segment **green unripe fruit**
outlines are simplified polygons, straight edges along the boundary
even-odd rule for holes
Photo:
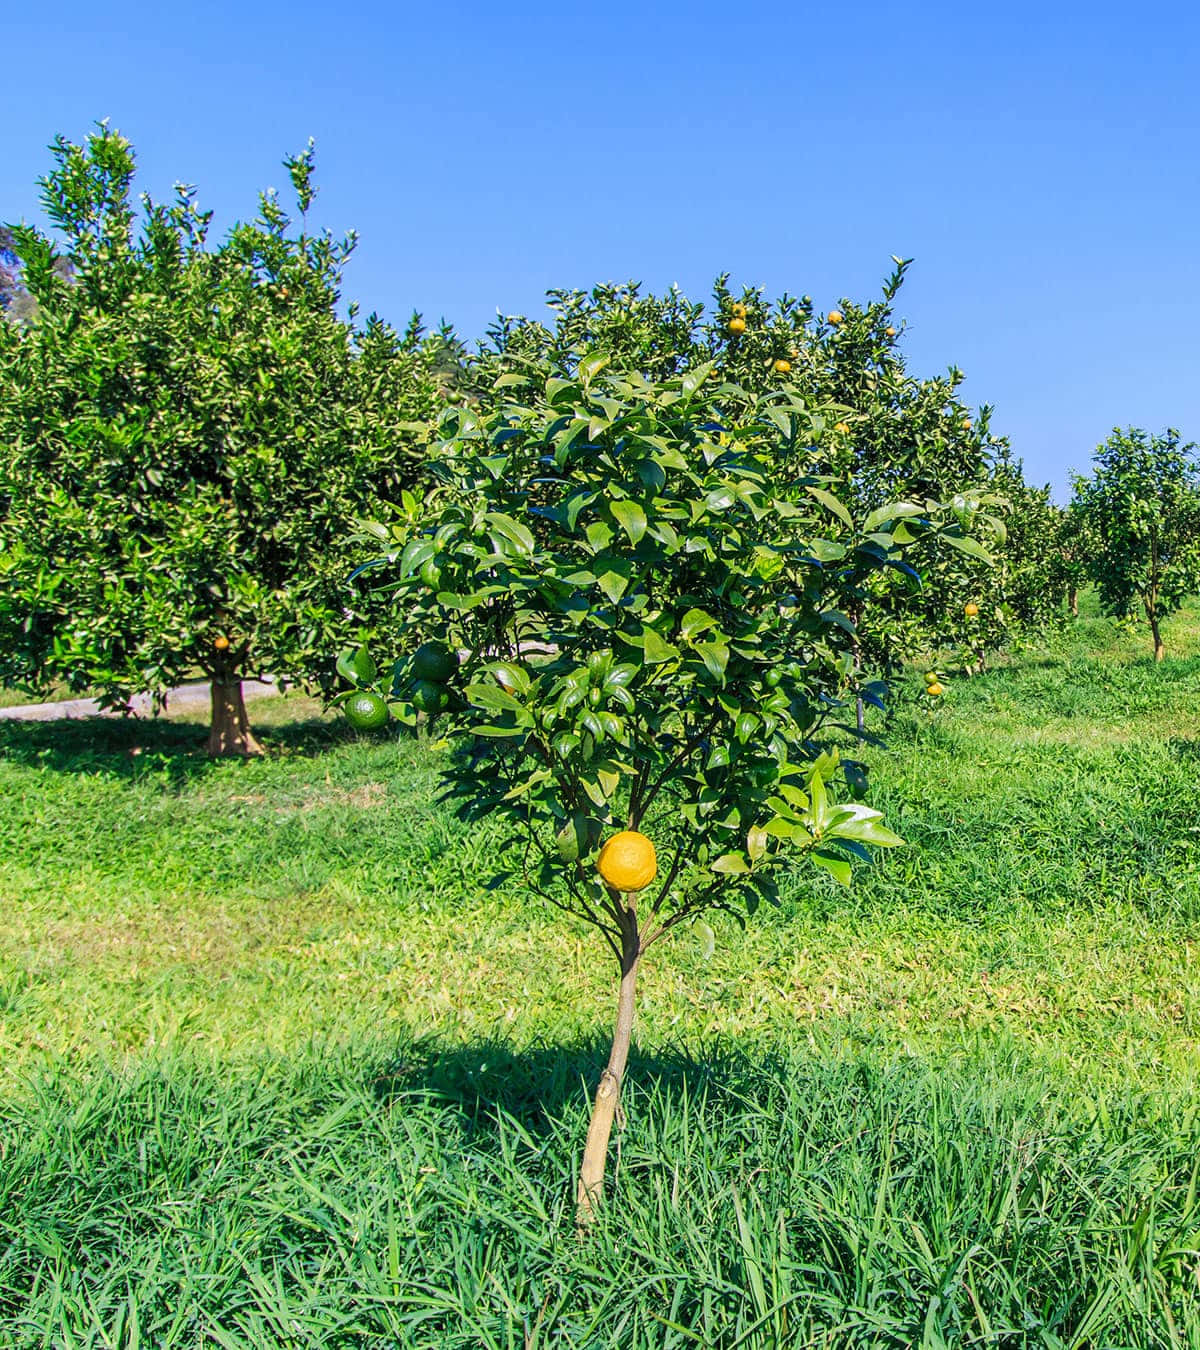
[[[420,711],[430,715],[438,713],[445,707],[448,700],[447,693],[442,684],[430,680],[422,679],[416,681],[412,687],[410,697],[412,704]]]
[[[412,660],[412,672],[414,680],[442,684],[449,680],[458,668],[458,655],[442,643],[430,642],[421,645],[414,654]]]
[[[390,714],[386,703],[382,697],[376,693],[368,691],[355,693],[346,703],[344,709],[346,718],[357,731],[368,731],[380,728],[388,722]]]
[[[430,590],[437,590],[440,582],[441,569],[431,557],[420,567],[419,574],[422,581]]]

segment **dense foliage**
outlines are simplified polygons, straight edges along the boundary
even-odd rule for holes
[[[1008,646],[1025,634],[1041,634],[1061,620],[1068,582],[1046,529],[1053,522],[1048,489],[1029,486],[1006,441],[991,434],[989,407],[974,413],[957,396],[963,373],[952,366],[945,376],[921,379],[909,373],[900,345],[902,329],[893,309],[909,263],[899,259],[878,300],[862,305],[845,299],[825,316],[816,315],[811,296],[769,298],[752,288],[735,295],[725,274],[717,279],[710,311],[674,290],[657,297],[632,285],[550,293],[553,324],[512,316],[495,324],[479,360],[494,375],[515,361],[536,355],[569,377],[584,353],[602,350],[617,368],[655,378],[684,373],[711,362],[716,378],[732,383],[749,400],[792,385],[828,418],[822,469],[840,481],[847,506],[860,517],[889,501],[952,502],[955,498],[964,529],[920,557],[924,585],[918,593],[868,592],[855,616],[861,653],[868,664],[888,671],[917,654],[950,647],[975,666],[988,650]],[[968,624],[963,613],[968,603],[979,609]]]
[[[329,681],[334,677],[327,655],[354,627],[346,611],[353,525],[413,485],[456,353],[449,334],[426,339],[415,321],[402,336],[373,316],[358,329],[337,314],[342,269],[355,241],[308,232],[303,220],[314,196],[312,149],[286,161],[302,219],[297,229],[272,193],[261,196],[259,217],[212,243],[209,217],[185,186],[168,206],[144,200],[140,220],[131,195],[135,159],[129,143],[104,125],[81,146],[58,139],[42,199],[63,245],[25,225],[11,231],[24,282],[38,305],[35,324],[0,325],[0,681],[37,689],[53,681],[97,689],[118,707],[137,690],[160,694],[198,668],[214,682],[213,751],[254,750],[239,692],[243,673]]]

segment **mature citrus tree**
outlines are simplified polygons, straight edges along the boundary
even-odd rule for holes
[[[240,686],[247,673],[336,680],[326,656],[358,623],[346,613],[351,529],[413,483],[426,457],[426,428],[441,407],[451,337],[425,337],[415,323],[403,337],[374,318],[358,329],[337,314],[341,270],[355,242],[307,230],[302,222],[313,197],[311,148],[286,162],[302,218],[296,229],[273,193],[261,197],[259,217],[212,245],[208,217],[185,187],[170,205],[133,201],[134,156],[130,143],[104,125],[82,145],[56,141],[53,171],[42,181],[44,205],[62,241],[23,225],[10,231],[24,281],[37,305],[36,323],[0,325],[0,683],[38,689],[53,681],[99,689],[108,705],[122,707],[134,691],[160,694],[198,669],[212,682],[211,753],[255,753]]]
[[[744,915],[777,896],[777,879],[804,856],[844,883],[868,846],[897,844],[877,811],[847,796],[833,738],[852,727],[844,696],[854,659],[855,631],[848,615],[881,573],[908,584],[896,531],[913,538],[940,530],[911,504],[888,505],[856,520],[820,471],[833,419],[792,387],[763,396],[712,378],[709,364],[658,380],[615,369],[606,355],[581,356],[568,377],[554,361],[514,359],[476,409],[448,410],[438,462],[448,482],[440,503],[417,528],[401,531],[390,554],[367,564],[394,598],[407,646],[393,665],[393,710],[405,721],[433,711],[457,745],[448,773],[451,794],[466,815],[506,816],[521,840],[521,873],[544,899],[599,929],[620,969],[620,990],[611,1054],[598,1089],[579,1179],[579,1215],[586,1222],[600,1192],[609,1135],[629,1051],[638,970],[645,952],[674,928],[715,907]],[[365,686],[376,678],[376,663],[362,650],[342,658],[346,677]]]
[[[1170,428],[1162,435],[1152,435],[1140,429],[1115,430],[1096,453],[1091,476],[1075,476],[1072,512],[1097,547],[1090,561],[1090,573],[1105,611],[1120,618],[1130,618],[1140,610],[1150,627],[1156,662],[1166,656],[1161,627],[1164,618],[1179,609],[1185,596],[1200,587],[1200,470],[1193,445],[1182,443],[1178,432]]]

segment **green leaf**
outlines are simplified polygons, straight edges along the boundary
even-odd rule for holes
[[[739,853],[730,852],[722,855],[710,864],[710,870],[719,874],[728,875],[738,875],[748,873],[751,869],[744,856]]]
[[[963,553],[978,559],[990,565],[994,565],[994,558],[983,547],[970,537],[953,535],[949,533],[943,533],[940,538]]]
[[[585,387],[591,384],[595,377],[608,366],[612,359],[610,354],[600,352],[588,353],[578,362],[578,375]]]
[[[923,516],[926,509],[912,502],[895,502],[880,507],[870,513],[863,524],[863,533],[870,534],[882,525],[896,519]]]
[[[364,644],[356,649],[350,649],[341,653],[337,659],[336,666],[338,673],[349,682],[358,686],[367,686],[374,682],[378,674],[377,666]]]
[[[521,554],[528,556],[534,552],[535,540],[529,529],[505,513],[489,512],[483,517],[500,535],[515,545]]]
[[[806,490],[849,528],[853,528],[853,523],[851,515],[844,505],[831,493],[823,489],[809,485]]]
[[[697,634],[701,633],[712,627],[716,626],[717,620],[703,610],[693,607],[686,612],[681,623],[681,635],[685,641],[691,642]]]
[[[610,507],[614,516],[629,538],[632,545],[636,546],[644,535],[647,527],[647,520],[642,507],[635,502],[627,500],[612,500]]]
[[[849,886],[852,878],[852,866],[848,859],[843,855],[830,850],[818,847],[811,850],[809,855],[816,864],[830,873],[838,883],[844,886]]]
[[[660,664],[680,656],[679,650],[672,644],[664,640],[656,630],[648,626],[644,626],[642,632],[645,663],[649,665]]]

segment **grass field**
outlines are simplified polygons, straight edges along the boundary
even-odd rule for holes
[[[653,949],[645,969],[610,1205],[594,1241],[574,1240],[569,1191],[616,993],[598,941],[510,887],[490,891],[498,839],[454,820],[435,801],[444,752],[423,744],[357,740],[295,695],[255,706],[269,758],[244,764],[206,762],[195,722],[0,725],[0,1346],[572,1346],[1200,1346],[1200,949],[1200,608],[1190,607],[1167,632],[1170,660],[1155,668],[1146,641],[1087,616],[1053,647],[951,687],[935,718],[901,713],[872,759],[872,797],[908,841],[843,890],[800,868],[781,907],[746,932],[722,921],[711,955],[698,932]]]

